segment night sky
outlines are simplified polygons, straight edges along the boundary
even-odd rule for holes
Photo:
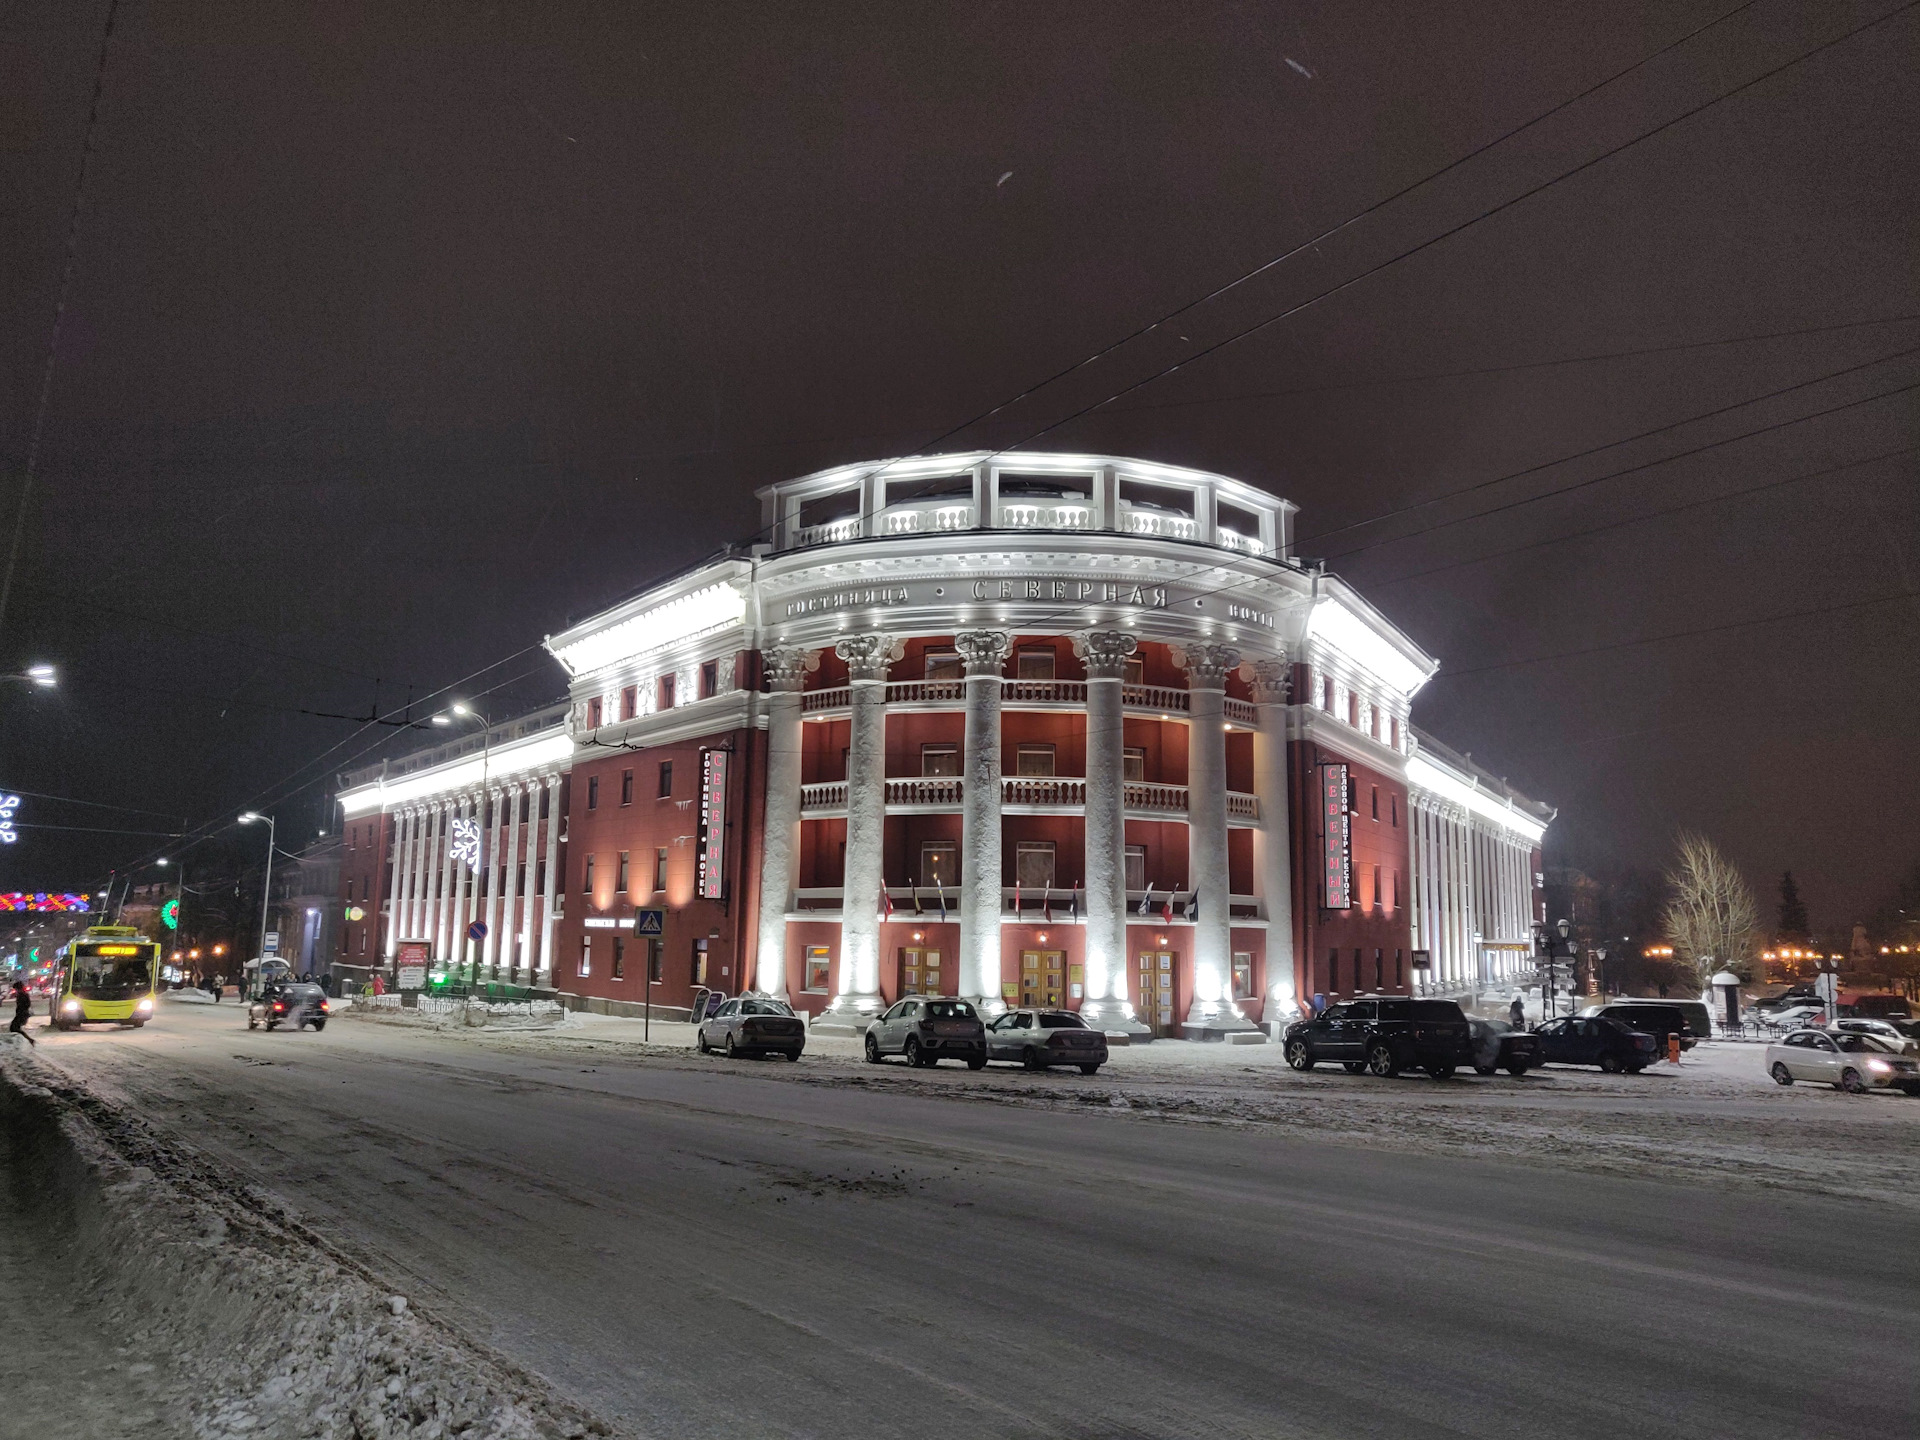
[[[324,785],[340,765],[427,737],[299,712],[361,713],[456,684],[507,712],[560,693],[541,636],[754,530],[753,487],[831,464],[915,451],[990,406],[1352,215],[1717,17],[1732,17],[1526,133],[940,448],[1011,445],[1197,350],[1279,313],[1901,4],[1854,3],[1101,5],[327,4],[125,0],[117,16],[25,547],[0,661],[60,665],[58,694],[0,687],[0,784],[132,809],[27,801],[26,823],[150,831],[274,807],[289,843],[328,823]],[[1559,810],[1550,862],[1660,865],[1683,824],[1722,840],[1763,894],[1791,866],[1820,926],[1862,917],[1920,853],[1920,460],[1920,102],[1920,10],[1910,9],[1037,442],[1215,468],[1298,502],[1303,555],[1324,555],[1444,663],[1415,720]],[[59,285],[106,0],[0,3],[0,451],[10,529]],[[0,888],[82,885],[162,843],[145,836],[31,829],[0,857]]]

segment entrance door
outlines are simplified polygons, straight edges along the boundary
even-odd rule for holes
[[[1021,1006],[1035,1008],[1060,1008],[1065,1002],[1065,976],[1064,951],[1022,950],[1021,955]]]
[[[939,995],[943,993],[941,978],[941,956],[939,951],[909,947],[901,950],[901,995]]]
[[[1157,1035],[1169,1035],[1175,1032],[1174,1007],[1174,958],[1172,952],[1141,952],[1138,958],[1138,1013],[1141,1020]]]

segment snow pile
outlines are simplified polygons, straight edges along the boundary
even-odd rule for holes
[[[553,1002],[455,1002],[423,997],[416,1008],[403,1008],[390,1002],[399,998],[390,996],[356,997],[351,1005],[336,1009],[334,1014],[435,1030],[482,1028],[501,1030],[545,1030],[570,1028],[575,1018]]]
[[[125,1338],[151,1368],[159,1408],[173,1421],[168,1431],[206,1440],[546,1440],[609,1433],[604,1425],[553,1396],[542,1381],[425,1316],[258,1191],[244,1191],[197,1156],[162,1142],[152,1130],[45,1066],[25,1064],[0,1054],[0,1118],[14,1193],[36,1197],[25,1220],[50,1271],[84,1307],[76,1348],[92,1346],[101,1334]],[[15,1320],[34,1324],[31,1301]]]

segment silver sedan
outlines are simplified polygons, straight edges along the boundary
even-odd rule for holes
[[[1822,1082],[1856,1094],[1879,1088],[1898,1088],[1910,1095],[1920,1095],[1920,1060],[1900,1054],[1893,1046],[1875,1036],[1848,1032],[1832,1033],[1815,1029],[1800,1029],[1767,1046],[1766,1059],[1769,1074],[1779,1085],[1788,1086],[1799,1080]]]
[[[699,1026],[696,1035],[696,1047],[702,1054],[721,1049],[729,1056],[780,1054],[797,1061],[805,1046],[805,1026],[785,1003],[770,998],[745,996],[725,1002]]]
[[[1086,1075],[1094,1075],[1109,1057],[1105,1034],[1086,1025],[1077,1014],[1065,1010],[1014,1009],[998,1017],[986,1027],[987,1057],[991,1060],[1015,1061],[1034,1071],[1057,1065],[1075,1065]]]

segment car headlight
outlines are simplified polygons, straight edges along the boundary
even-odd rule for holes
[[[1866,1068],[1875,1073],[1889,1073],[1892,1067],[1886,1061],[1878,1059],[1868,1059],[1865,1063]]]
[[[76,999],[68,999],[63,1006],[63,1010],[67,1013],[78,1013],[82,1008],[81,1003]]]
[[[139,1000],[135,1008],[139,1011],[151,1011],[153,1004],[151,997]]]

